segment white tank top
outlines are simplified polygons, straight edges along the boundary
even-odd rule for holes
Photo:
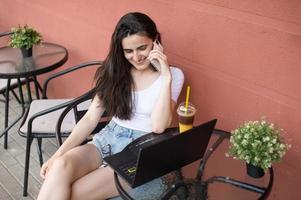
[[[152,132],[151,125],[151,114],[153,110],[159,96],[162,83],[162,76],[159,76],[149,87],[143,90],[139,91],[133,91],[132,96],[134,100],[134,106],[131,118],[130,120],[123,120],[113,116],[112,120],[119,125],[126,128],[147,132]],[[170,67],[172,77],[171,90],[171,97],[174,102],[177,102],[178,97],[180,94],[184,81],[184,76],[182,71],[178,68]]]

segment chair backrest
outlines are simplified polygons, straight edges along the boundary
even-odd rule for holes
[[[3,46],[7,46],[8,45],[9,37],[7,36],[9,36],[13,33],[9,31],[5,32],[1,32],[0,35],[1,40],[0,41],[0,46],[2,47]],[[8,37],[5,37],[6,36]]]
[[[47,137],[55,137],[55,132],[56,122],[60,115],[62,110],[69,106],[70,104],[74,105],[73,104],[80,100],[82,96],[71,100],[69,99],[52,99],[55,101],[63,100],[63,101],[49,106],[49,100],[44,100],[47,99],[46,93],[48,84],[56,78],[87,67],[100,67],[103,61],[89,61],[91,62],[86,62],[66,69],[58,72],[49,76],[45,81],[43,85],[43,99],[41,100],[33,101],[31,105],[36,102],[44,109],[36,110],[37,107],[33,108],[35,106],[30,106],[30,107],[32,111],[31,115],[26,113],[25,117],[24,117],[19,130],[21,134],[26,136],[28,132],[34,137],[43,137],[47,134]],[[39,130],[33,131],[33,122],[37,123],[36,120],[38,118],[43,118],[47,120],[51,126],[45,127],[43,131]],[[64,123],[64,132],[69,134],[72,129],[76,121],[74,113],[70,112],[68,115],[69,117],[67,121],[70,123]],[[59,110],[61,110],[58,115],[56,114],[52,114],[55,120],[50,121],[46,119],[48,114],[54,113],[58,113]],[[27,127],[23,127],[23,125],[26,126]],[[89,106],[85,106],[86,108]],[[82,108],[79,109],[82,110]],[[26,129],[26,131],[23,130]]]
[[[13,33],[10,31],[6,31],[8,32],[4,32],[0,33],[0,37],[7,36],[7,35],[11,35]]]
[[[51,75],[44,81],[43,86],[43,91],[42,98],[48,99],[47,98],[47,96],[48,86],[50,82],[59,77],[72,73],[81,69],[88,68],[86,67],[91,68],[91,67],[93,68],[97,67],[96,69],[100,66],[101,66],[103,62],[101,61],[89,61],[91,62],[86,62],[63,70],[57,73]]]
[[[73,110],[75,117],[76,124],[83,116],[86,113],[91,101],[94,96],[95,92],[95,88],[94,88],[83,95],[73,100],[73,102],[68,105],[61,114],[57,122],[56,129],[56,136],[57,142],[59,146],[62,144],[62,137],[65,136],[61,131],[61,129],[64,119],[69,112]],[[109,121],[109,117],[106,112],[104,112],[100,121],[96,127],[92,132],[92,134],[94,134],[98,132],[103,128],[106,126]]]

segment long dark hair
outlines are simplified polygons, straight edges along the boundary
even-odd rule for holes
[[[132,91],[134,87],[131,71],[132,66],[124,56],[122,45],[122,40],[126,37],[135,34],[146,36],[153,40],[158,39],[161,43],[161,38],[154,22],[146,14],[136,12],[134,13],[129,13],[123,16],[119,21],[116,26],[111,38],[110,49],[108,55],[104,61],[103,66],[98,69],[95,75],[96,87],[96,94],[102,101],[106,112],[121,119],[130,119],[132,114],[133,104]]]

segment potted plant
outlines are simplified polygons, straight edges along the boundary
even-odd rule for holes
[[[31,57],[32,55],[32,49],[33,45],[37,45],[41,43],[42,39],[42,38],[41,34],[34,29],[26,25],[22,27],[19,25],[18,29],[14,27],[11,29],[12,33],[10,37],[9,47],[10,46],[14,48],[20,48],[24,57]]]
[[[238,128],[232,131],[231,132],[229,154],[230,155],[237,159],[246,161],[247,165],[247,173],[251,176],[257,178],[264,176],[264,171],[271,167],[272,163],[280,161],[285,154],[290,145],[286,144],[281,137],[282,130],[278,128],[273,124],[262,119],[259,121],[252,121],[246,122]]]

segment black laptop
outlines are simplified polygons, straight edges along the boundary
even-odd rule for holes
[[[125,179],[132,188],[134,188],[154,179],[162,176],[172,171],[176,170],[197,160],[203,157],[215,126],[217,120],[215,119],[195,127],[179,135],[178,128],[172,128],[167,130],[166,133],[158,134],[151,133],[141,137],[129,144],[125,149],[118,153],[104,158],[105,161],[116,171],[118,175]]]

